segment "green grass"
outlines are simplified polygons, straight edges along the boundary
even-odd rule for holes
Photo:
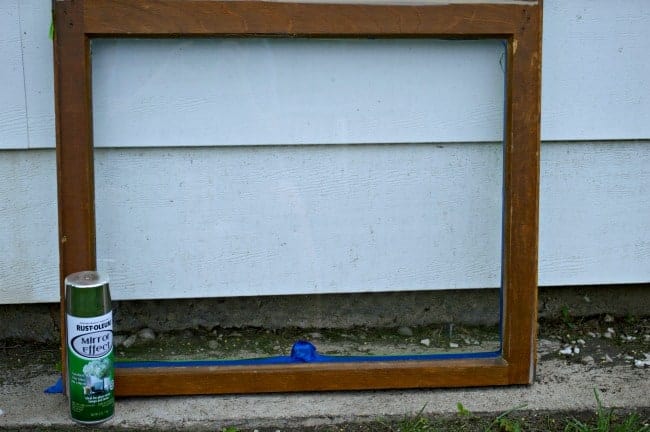
[[[393,421],[379,420],[368,423],[352,423],[334,426],[324,426],[303,429],[296,427],[279,430],[295,432],[300,431],[327,432],[650,432],[650,426],[647,419],[642,419],[636,412],[625,415],[617,415],[613,409],[604,407],[600,399],[598,392],[594,390],[597,407],[595,415],[580,415],[580,419],[573,417],[567,418],[566,414],[540,413],[523,412],[525,405],[514,407],[494,417],[487,417],[483,415],[473,413],[460,402],[456,404],[457,412],[455,417],[436,418],[424,415],[425,406],[418,412]],[[244,432],[234,427],[221,428],[221,432]],[[276,431],[277,427],[269,430]]]
[[[595,397],[597,402],[597,413],[595,421],[593,424],[583,422],[576,419],[571,419],[564,430],[566,432],[650,432],[650,425],[644,424],[636,413],[630,414],[621,421],[619,421],[613,410],[604,408],[597,391],[594,390]]]

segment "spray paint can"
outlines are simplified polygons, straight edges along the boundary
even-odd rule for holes
[[[85,424],[96,424],[110,419],[114,413],[114,385],[113,322],[108,277],[94,271],[84,271],[68,275],[65,280],[66,303],[67,347],[67,386],[70,414],[74,421]]]

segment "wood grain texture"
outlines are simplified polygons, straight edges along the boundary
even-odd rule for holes
[[[389,37],[404,37],[425,34],[443,36],[499,36],[513,33],[522,6],[518,4],[440,4],[416,5],[291,3],[256,1],[194,1],[190,3],[185,0],[161,0],[157,1],[141,0],[96,0],[86,3],[85,14],[87,33],[93,36],[166,36],[171,35],[200,36],[255,35],[324,36],[330,37],[337,36],[360,37],[374,36]]]
[[[116,369],[115,380],[115,396],[136,396],[281,392],[296,391],[332,391],[341,389],[356,390],[402,388],[486,386],[488,385],[508,385],[507,365],[502,359],[485,359],[429,362],[386,362],[297,364],[288,366],[164,368],[148,369]]]
[[[96,162],[98,267],[112,276],[115,294],[121,298],[151,298],[163,294],[175,297],[262,295],[500,287],[502,159],[502,145],[477,144],[450,145],[308,146],[196,149],[183,155],[156,150],[98,151]]]
[[[356,364],[342,364],[339,369],[330,373],[327,365],[313,364],[306,373],[274,371],[261,387],[272,390],[287,382],[283,390],[317,390],[325,388],[348,389],[357,388],[357,382],[365,388],[384,388],[408,381],[409,370],[416,376],[431,374],[441,376],[440,380],[418,381],[415,386],[444,385],[510,384],[531,383],[534,370],[534,327],[536,322],[539,156],[541,4],[501,5],[482,4],[423,6],[328,5],[288,3],[238,2],[232,3],[196,1],[179,2],[142,0],[134,3],[92,1],[81,3],[70,0],[55,3],[57,37],[55,41],[57,116],[57,145],[59,184],[61,279],[78,265],[90,265],[94,269],[95,259],[94,198],[93,194],[92,117],[88,36],[119,35],[123,37],[145,34],[150,36],[189,35],[274,35],[337,36],[341,35],[394,37],[403,36],[498,36],[508,38],[504,173],[503,308],[504,312],[503,357],[506,363],[506,382],[500,373],[505,369],[483,360],[470,363],[471,374],[467,375],[467,368],[450,371],[441,363],[398,365],[384,377],[378,373],[368,375]],[[220,376],[220,371],[208,368],[197,368],[193,377],[169,375],[169,371],[147,370],[146,374],[150,379],[166,380],[193,393],[201,393],[205,376]],[[238,391],[261,391],[257,385],[244,379],[251,374],[246,370],[226,371]],[[68,171],[75,162],[82,163],[86,175],[73,184]],[[120,379],[124,389],[143,380],[136,375]],[[74,136],[69,135],[74,119],[81,132]],[[73,247],[79,247],[77,256],[68,255]],[[73,237],[72,248],[63,245],[69,241],[68,236]],[[478,378],[477,370],[485,372],[485,380]],[[73,83],[66,80],[73,74],[79,80]],[[165,389],[155,388],[155,392],[164,394]],[[77,160],[70,151],[76,149]],[[62,329],[62,341],[66,340]]]
[[[529,318],[537,316],[537,284],[539,203],[541,71],[541,10],[526,9],[522,12],[523,18],[518,31],[510,40],[508,46],[507,90],[504,165],[504,223],[502,276],[503,302],[503,358],[511,364],[508,370],[510,382],[519,384],[532,383],[536,360],[537,320]]]
[[[29,142],[29,148],[55,148],[54,99],[53,70],[53,58],[52,41],[48,37],[50,23],[52,19],[50,2],[41,0],[20,0],[20,19],[22,56],[24,71],[24,82]]]
[[[25,88],[23,82],[23,67],[20,38],[21,34],[20,25],[20,3],[16,0],[0,1],[0,81],[2,85],[0,92],[0,149],[19,148],[27,148],[29,142],[27,132],[27,117],[25,97]]]
[[[68,275],[76,272],[95,269],[94,163],[92,138],[92,120],[89,41],[83,31],[83,17],[80,0],[67,2],[55,2],[54,72],[56,111],[58,207],[59,223],[59,280],[61,304],[60,323],[66,323],[64,278]],[[61,325],[62,357],[62,374],[66,376],[67,363],[66,358],[67,346],[66,327]]]
[[[114,39],[93,40],[93,112],[96,147],[154,147],[316,144],[409,143],[496,141],[503,138],[504,46],[502,40],[374,39],[221,38],[217,39],[134,40]]]

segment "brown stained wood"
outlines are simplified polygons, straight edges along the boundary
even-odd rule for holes
[[[78,2],[56,3],[55,28],[61,30],[55,33],[54,46],[54,56],[57,174],[58,196],[61,315],[62,369],[65,375],[66,363],[65,298],[64,277],[75,272],[95,269],[94,171],[92,137],[89,41],[83,30],[82,4]]]
[[[75,271],[95,268],[95,233],[89,37],[261,36],[366,37],[405,37],[502,38],[508,41],[508,56],[504,156],[503,303],[503,358],[466,360],[414,362],[317,363],[282,366],[271,366],[116,369],[116,394],[120,396],[397,388],[480,386],[531,383],[535,365],[536,339],[540,110],[541,32],[541,1],[452,2],[411,5],[287,3],[282,2],[187,0],[55,0],[56,35],[54,44],[57,129],[57,155],[62,323],[64,316],[63,277]],[[62,328],[62,353],[65,366],[65,332]]]
[[[344,389],[353,390],[403,388],[484,386],[508,384],[507,364],[501,359],[485,359],[481,360],[465,360],[429,362],[392,362],[347,364],[343,363],[329,363],[264,366],[226,367],[185,367],[160,368],[153,376],[150,369],[116,369],[116,383],[115,390],[117,396],[139,396],[162,395],[252,393],[299,391],[331,391]]]
[[[538,223],[539,167],[540,136],[541,52],[541,7],[522,10],[523,19],[517,33],[509,40],[508,57],[506,107],[506,129],[504,179],[505,200],[504,211],[504,256],[503,269],[504,309],[503,356],[510,364],[510,378],[512,383],[532,383],[536,357]]]
[[[159,1],[141,0],[93,0],[85,3],[85,9],[87,32],[94,35],[165,36],[172,34],[187,36],[244,35],[336,36],[381,36],[386,37],[422,35],[457,36],[505,35],[513,33],[519,20],[521,5],[515,4],[442,4],[408,6],[402,5],[291,3],[260,1],[210,1],[164,0]]]

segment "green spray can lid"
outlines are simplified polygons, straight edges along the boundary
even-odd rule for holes
[[[93,317],[103,315],[111,311],[111,301],[109,289],[109,281],[107,276],[95,271],[82,271],[70,275],[65,278],[66,298],[66,310],[69,315],[80,317]]]

